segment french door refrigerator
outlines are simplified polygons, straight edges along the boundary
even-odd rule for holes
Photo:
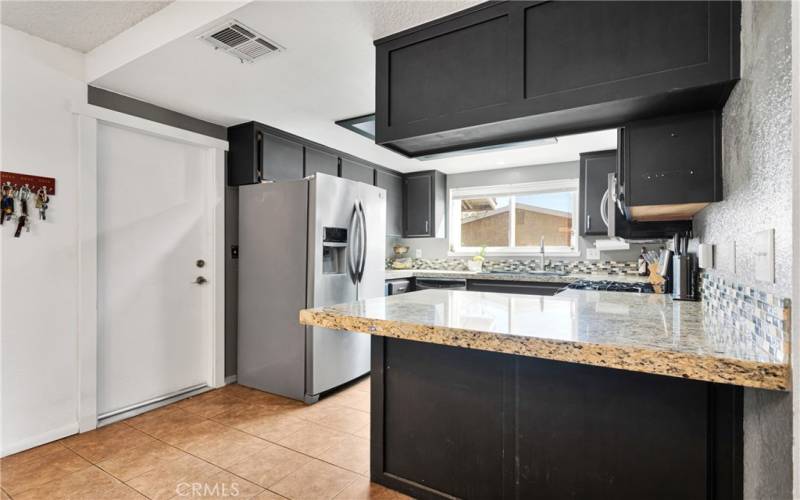
[[[239,384],[311,403],[316,402],[321,393],[359,377],[370,370],[370,341],[368,335],[299,325],[298,310],[382,296],[384,291],[386,200],[385,190],[362,183],[322,174],[305,179],[239,187],[238,378]]]

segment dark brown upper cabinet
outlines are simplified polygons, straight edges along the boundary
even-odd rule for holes
[[[608,175],[616,172],[617,164],[617,150],[607,150],[605,151],[589,152],[580,154],[579,194],[580,216],[579,225],[580,235],[607,235],[608,229],[601,215],[602,210],[601,205],[609,186]]]
[[[386,234],[393,236],[402,236],[403,232],[403,179],[401,175],[393,172],[382,170],[376,170],[375,181],[375,185],[386,190],[386,215],[387,219],[386,226]]]
[[[258,183],[262,181],[275,181],[297,179],[303,178],[303,146],[299,143],[273,133],[266,127],[254,121],[228,128],[229,151],[227,160],[228,168],[228,184],[233,186]]]
[[[442,238],[446,236],[446,176],[440,172],[432,170],[405,174],[403,180],[403,237],[429,237]]]
[[[688,220],[710,203],[722,200],[721,117],[719,111],[710,110],[701,112],[631,122],[622,129],[620,141],[622,153],[617,174],[618,190],[622,195],[622,200],[628,219],[636,221]]]
[[[374,185],[375,168],[346,158],[341,158],[341,177],[347,179],[365,183],[370,185]]]
[[[309,176],[318,173],[322,173],[333,176],[339,176],[339,159],[337,155],[310,147],[305,147],[305,165],[304,176]]]
[[[558,1],[489,2],[376,41],[376,142],[410,157],[619,126],[626,122],[668,114],[721,108],[739,77],[740,2],[730,1],[611,1],[579,2]]]

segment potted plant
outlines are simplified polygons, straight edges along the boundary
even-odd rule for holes
[[[474,272],[481,272],[483,263],[485,259],[486,248],[485,246],[480,249],[478,254],[472,257],[472,259],[467,262],[468,270]]]

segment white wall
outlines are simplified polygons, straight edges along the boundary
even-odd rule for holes
[[[15,240],[12,227],[5,224],[0,231],[0,273],[2,280],[0,295],[0,314],[2,329],[0,339],[1,381],[0,448],[4,455],[77,432],[77,306],[76,288],[78,271],[77,250],[77,201],[78,151],[76,118],[70,113],[70,101],[85,102],[84,59],[82,54],[2,26],[1,31],[2,51],[2,149],[0,163],[1,169],[57,178],[57,194],[53,198],[46,223],[35,220],[30,232]]]

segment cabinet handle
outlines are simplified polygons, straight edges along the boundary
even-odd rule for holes
[[[586,214],[586,228],[588,231],[591,227],[591,216],[590,214]]]
[[[257,182],[261,182],[263,178],[263,136],[261,132],[258,132],[256,135],[256,178]]]
[[[429,222],[427,219],[425,222],[425,232],[426,234],[429,233]]]

